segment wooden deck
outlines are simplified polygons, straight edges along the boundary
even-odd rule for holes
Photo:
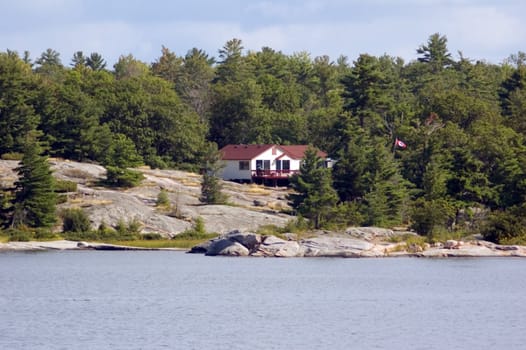
[[[293,175],[297,173],[299,173],[299,171],[295,170],[253,170],[252,173],[252,178],[255,179],[286,179]]]
[[[300,172],[296,170],[252,170],[252,182],[269,186],[288,186],[289,182],[289,178],[293,175]]]

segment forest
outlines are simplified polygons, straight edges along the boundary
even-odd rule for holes
[[[396,57],[361,54],[351,62],[343,55],[332,61],[328,56],[312,57],[307,51],[288,55],[265,46],[259,51],[246,51],[240,39],[229,40],[215,58],[195,47],[182,56],[163,46],[159,57],[152,63],[141,62],[131,55],[123,55],[111,69],[99,53],[77,52],[65,63],[54,49],[49,49],[33,60],[28,52],[0,51],[0,154],[3,159],[15,159],[25,151],[27,135],[36,135],[46,155],[79,161],[96,162],[106,166],[131,167],[143,164],[156,168],[198,169],[213,147],[244,143],[308,144],[325,151],[336,161],[334,168],[323,172],[316,186],[296,181],[294,188],[305,193],[316,187],[319,193],[311,195],[309,209],[297,195],[293,201],[306,218],[315,218],[316,226],[347,225],[371,225],[384,226],[409,225],[419,233],[429,235],[445,232],[482,232],[490,241],[510,243],[526,240],[526,53],[518,52],[499,64],[471,60],[460,52],[456,56],[448,51],[446,35],[434,33],[424,43],[415,45],[415,60],[408,62]],[[315,176],[316,161],[309,163]]]

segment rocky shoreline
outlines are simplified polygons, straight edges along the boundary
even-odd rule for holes
[[[355,258],[404,257],[402,256],[435,258],[442,257],[526,257],[526,247],[514,245],[499,245],[482,240],[464,241],[451,240],[433,245],[426,244],[424,247],[407,245],[405,242],[393,243],[375,238],[370,240],[361,238],[357,238],[352,235],[330,234],[319,235],[314,237],[296,240],[287,240],[272,236],[263,236],[248,232],[232,231],[230,233],[204,243],[191,249],[190,253],[200,253],[210,256],[242,256],[265,257],[348,257]]]
[[[102,243],[84,242],[65,240],[58,240],[54,241],[39,241],[17,242],[0,243],[0,252],[11,251],[41,251],[64,250],[107,250],[111,251],[124,250],[162,250],[185,251],[187,250],[176,248],[151,248],[135,247]]]
[[[283,239],[270,235],[266,236],[253,233],[261,227],[268,226],[284,227],[293,217],[285,213],[288,206],[286,188],[272,188],[227,182],[222,183],[232,205],[203,205],[199,201],[200,175],[181,171],[138,168],[146,178],[141,185],[130,189],[111,189],[97,186],[98,182],[105,177],[105,169],[99,165],[54,159],[51,162],[55,178],[77,183],[77,191],[65,193],[67,201],[60,205],[59,209],[80,208],[89,216],[92,228],[96,229],[102,223],[113,227],[122,220],[126,221],[135,220],[141,224],[141,233],[157,233],[166,238],[171,238],[191,228],[196,218],[203,219],[206,231],[218,233],[219,237],[195,247],[191,251],[210,255],[278,257],[387,257],[406,256],[429,257],[475,257],[526,256],[526,246],[513,246],[497,245],[483,240],[479,237],[463,241],[449,241],[433,245],[408,245],[404,242],[394,243],[394,236],[404,234],[415,234],[410,232],[396,232],[392,230],[372,227],[353,227],[341,232],[314,232],[299,238],[292,234],[285,235]],[[167,248],[140,248],[62,240],[46,242],[16,242],[0,243],[0,251],[81,250],[182,250]],[[17,178],[15,168],[19,162],[0,160],[0,183],[5,187],[13,186]],[[162,189],[167,192],[171,204],[169,208],[161,208],[156,205],[157,196]]]
[[[286,257],[327,257],[360,258],[413,257],[443,258],[450,257],[526,257],[526,246],[510,245],[499,245],[482,240],[464,241],[449,240],[443,243],[421,247],[408,246],[405,242],[395,243],[375,239],[371,240],[356,237],[331,234],[325,234],[303,239],[282,239],[272,235],[266,236],[250,232],[241,232],[236,230],[203,243],[192,248],[188,253],[203,254],[207,256]],[[39,241],[0,243],[0,251],[39,251],[62,250],[108,250],[112,251],[123,250],[187,251],[179,248],[146,248],[97,243],[60,240],[43,242]]]

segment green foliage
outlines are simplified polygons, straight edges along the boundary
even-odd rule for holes
[[[77,183],[72,181],[64,180],[59,180],[55,179],[55,183],[54,188],[56,193],[60,193],[75,192],[77,191]]]
[[[445,230],[449,230],[455,219],[456,210],[452,204],[444,199],[426,200],[422,198],[414,202],[411,214],[412,228],[421,235],[427,235],[431,237],[432,235]]]
[[[221,161],[221,156],[215,144],[210,144],[207,153],[204,157],[203,168],[202,167],[203,175],[201,183],[201,192],[200,201],[206,204],[225,204],[228,198],[222,191],[222,184],[220,178],[219,179],[220,172],[224,165]]]
[[[120,134],[116,134],[108,150],[103,164],[113,167],[122,169],[130,167],[134,167],[138,166],[142,164],[142,158],[137,152],[134,144],[126,135]]]
[[[162,189],[161,189],[158,194],[156,202],[156,205],[160,207],[166,207],[170,206],[170,201],[166,190]]]
[[[94,161],[108,166],[109,186],[129,187],[139,183],[141,175],[125,169],[143,164],[156,168],[174,167],[203,172],[203,203],[221,203],[227,200],[221,193],[214,157],[209,154],[208,143],[249,143],[314,144],[336,160],[331,176],[317,175],[292,185],[300,188],[296,211],[311,222],[324,227],[359,223],[385,226],[408,222],[409,203],[415,201],[423,206],[414,210],[412,219],[422,232],[445,232],[459,224],[448,208],[488,208],[496,212],[494,222],[509,222],[504,213],[526,202],[526,55],[520,52],[501,64],[473,61],[460,54],[457,61],[448,50],[446,36],[436,33],[416,49],[416,59],[406,64],[401,58],[363,54],[350,60],[342,56],[335,63],[326,56],[312,57],[306,51],[290,55],[265,47],[258,51],[246,52],[240,39],[231,39],[221,48],[218,62],[196,47],[182,57],[163,47],[159,58],[151,64],[139,61],[131,55],[122,56],[110,72],[100,54],[76,52],[69,67],[63,66],[58,51],[47,49],[31,64],[27,51],[22,58],[14,51],[0,52],[0,153],[4,159],[20,160],[27,134],[39,130],[44,132],[40,140],[48,146],[47,154],[82,161]],[[3,225],[17,224],[40,225],[11,189],[5,189],[0,210]],[[393,140],[398,137],[408,144],[406,149],[392,149]],[[36,216],[46,216],[44,225],[52,225],[52,214],[40,212]],[[431,219],[425,219],[425,211],[436,212]],[[41,196],[37,207],[43,209],[45,200]],[[317,186],[324,190],[306,193]],[[338,196],[334,201],[332,187]]]
[[[417,53],[423,56],[418,58],[418,61],[426,63],[431,65],[433,71],[435,72],[443,68],[452,64],[453,60],[451,59],[451,55],[448,51],[447,46],[447,39],[445,36],[441,36],[439,33],[435,33],[430,36],[428,40],[427,45],[422,45],[417,49]]]
[[[54,181],[50,167],[46,157],[42,156],[42,151],[38,142],[34,134],[28,134],[24,148],[24,155],[17,169],[19,175],[19,179],[15,184],[14,212],[12,222],[15,227],[22,225],[26,225],[30,227],[52,227],[56,220],[55,211],[57,196],[54,190]]]
[[[394,248],[390,250],[390,252],[405,251],[411,253],[418,253],[424,251],[428,243],[426,242],[427,238],[420,236],[409,234],[404,235],[400,235],[392,237],[390,241],[394,243],[401,243]]]
[[[2,154],[0,158],[3,160],[16,160],[18,161],[22,159],[23,155],[22,153],[14,152],[10,152]]]
[[[31,228],[27,226],[22,225],[17,227],[9,228],[5,231],[9,241],[18,241],[25,242],[35,240],[50,240],[57,239],[57,236],[50,230],[46,228]]]
[[[308,230],[309,226],[308,222],[300,215],[293,219],[289,220],[282,230],[283,233],[289,232],[298,234],[299,233],[303,233]]]
[[[204,221],[200,216],[194,219],[192,227],[175,236],[173,239],[178,240],[201,240],[213,238],[218,235],[212,233],[208,233],[205,228]]]
[[[292,207],[296,209],[298,213],[310,220],[314,228],[321,228],[329,222],[332,216],[332,211],[338,200],[336,192],[332,186],[332,179],[330,169],[324,167],[323,163],[317,154],[317,150],[311,147],[305,152],[301,172],[302,173],[293,175],[290,181],[293,189],[295,193],[289,195]]]
[[[505,244],[513,242],[524,242],[523,239],[526,238],[526,204],[519,206],[514,206],[504,210],[495,211],[490,215],[486,224],[482,231],[484,239],[497,243]]]
[[[66,209],[62,211],[61,215],[63,222],[63,231],[68,232],[83,233],[91,231],[91,224],[89,218],[85,212],[80,208],[69,208],[71,209]]]
[[[105,168],[107,170],[105,183],[107,186],[114,187],[131,188],[139,185],[144,178],[144,176],[141,172],[129,169],[125,169],[109,166]]]
[[[24,138],[27,133],[33,130],[37,129],[40,119],[35,110],[35,101],[37,93],[42,87],[31,71],[31,67],[25,63],[17,55],[10,52],[0,52],[0,154],[15,152],[21,154],[24,143]]]

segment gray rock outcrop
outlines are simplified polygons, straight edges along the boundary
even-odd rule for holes
[[[502,246],[484,241],[465,242],[459,241],[450,241],[443,244],[427,245],[415,248],[405,243],[391,243],[384,241],[370,241],[362,239],[351,238],[346,235],[333,235],[325,232],[315,237],[298,240],[285,240],[271,235],[263,236],[250,232],[234,231],[215,239],[201,244],[193,248],[190,252],[195,253],[204,253],[212,256],[217,255],[267,257],[345,257],[349,258],[410,256],[435,258],[440,257],[494,257],[503,256],[526,257],[526,247],[520,246]]]
[[[267,236],[262,242],[257,249],[252,255],[254,256],[275,257],[299,257],[303,256],[303,251],[298,242],[294,241],[287,241],[274,236]]]

